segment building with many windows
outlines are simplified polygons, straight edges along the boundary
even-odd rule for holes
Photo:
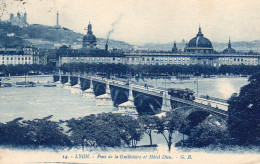
[[[133,51],[108,51],[107,47],[103,50],[95,48],[96,43],[96,39],[92,32],[92,27],[89,23],[88,29],[88,33],[83,38],[83,49],[72,49],[69,47],[61,47],[58,51],[58,55],[59,59],[58,66],[59,66],[65,63],[113,63],[117,64],[118,63],[136,65],[140,64],[143,65],[168,65],[166,64],[175,65],[193,65],[198,64],[219,67],[222,65],[238,65],[242,64],[247,65],[260,65],[260,54],[251,54],[239,53],[231,47],[231,42],[229,39],[228,47],[222,52],[218,52],[214,51],[212,44],[210,40],[204,37],[202,33],[201,27],[199,27],[199,31],[197,35],[189,41],[184,50],[184,52],[179,52],[176,46],[175,42],[173,46],[172,51],[166,52],[142,51],[143,52]]]
[[[0,64],[8,65],[11,64],[15,65],[20,64],[40,64],[40,57],[38,49],[30,47],[25,47],[27,48],[0,48]]]

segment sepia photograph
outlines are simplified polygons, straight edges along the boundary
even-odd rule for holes
[[[144,163],[169,164],[260,164],[260,0],[72,0],[0,0],[0,164],[89,164]]]

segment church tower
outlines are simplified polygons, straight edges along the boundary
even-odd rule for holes
[[[91,22],[90,24],[90,21],[87,29],[88,30],[86,35],[84,35],[83,40],[83,49],[95,49],[96,47],[96,41],[97,43],[95,35],[93,34]]]

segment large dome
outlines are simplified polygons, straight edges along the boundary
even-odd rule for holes
[[[188,46],[189,47],[201,47],[208,48],[212,48],[212,44],[209,39],[208,39],[204,37],[197,36],[195,37],[189,41]]]
[[[199,26],[199,31],[197,35],[189,41],[187,45],[186,44],[185,52],[196,53],[212,53],[213,51],[213,47],[211,41],[209,39],[205,38],[201,31],[201,29]]]
[[[83,40],[83,41],[90,42],[96,42],[96,38],[94,34],[86,34],[88,35],[84,35]]]
[[[201,31],[201,28],[199,28],[199,32],[198,32],[197,36],[190,40],[188,44],[188,47],[201,47],[208,48],[212,48],[212,44],[210,40],[204,37]]]

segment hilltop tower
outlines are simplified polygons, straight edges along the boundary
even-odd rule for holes
[[[59,24],[59,11],[57,11],[56,22],[56,28],[61,28],[61,26]]]

